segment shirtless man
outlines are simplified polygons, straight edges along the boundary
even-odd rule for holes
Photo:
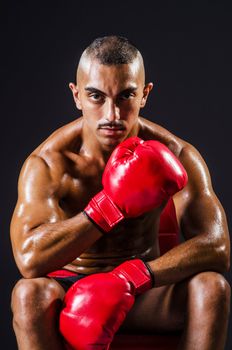
[[[95,273],[112,271],[116,266],[135,258],[144,260],[155,275],[155,285],[136,299],[120,329],[137,331],[160,331],[183,330],[180,349],[220,350],[224,348],[226,338],[230,299],[230,287],[222,275],[229,268],[230,254],[229,237],[225,213],[213,190],[209,172],[205,163],[198,151],[191,145],[160,126],[139,116],[139,111],[145,104],[153,83],[145,84],[145,76],[142,56],[139,51],[124,38],[113,36],[95,40],[82,54],[78,67],[76,84],[69,84],[76,105],[82,112],[83,116],[57,130],[32,152],[23,165],[19,180],[19,194],[11,225],[11,238],[16,263],[23,277],[15,286],[12,295],[13,324],[19,350],[60,350],[65,348],[57,326],[62,303],[67,289],[59,278],[45,277],[49,273],[64,268],[72,273],[69,282],[77,274],[94,276]],[[110,232],[106,233],[83,211],[94,196],[102,190],[102,175],[107,162],[115,147],[134,135],[143,140],[156,140],[165,145],[184,167],[188,175],[188,184],[173,196],[178,223],[186,240],[160,257],[157,232],[160,215],[165,203],[137,217],[116,225]]]

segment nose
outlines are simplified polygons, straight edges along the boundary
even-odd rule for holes
[[[120,119],[120,110],[118,106],[116,105],[114,101],[108,101],[107,105],[106,103],[106,108],[105,115],[107,120],[111,122]]]

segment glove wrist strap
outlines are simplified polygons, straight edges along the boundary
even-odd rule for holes
[[[132,284],[135,290],[135,294],[141,294],[145,292],[153,287],[153,281],[151,273],[151,269],[148,269],[146,264],[140,259],[135,259],[124,262],[117,267],[114,269],[112,273],[116,274],[120,277],[125,279]]]
[[[93,222],[105,232],[109,232],[117,223],[121,221],[124,217],[120,210],[118,208],[106,194],[103,190],[93,197],[84,210],[84,212],[90,219]]]

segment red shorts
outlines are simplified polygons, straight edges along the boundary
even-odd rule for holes
[[[81,279],[87,276],[88,275],[80,274],[64,269],[60,269],[62,270],[57,270],[53,272],[47,274],[47,276],[55,279],[64,289],[66,291],[76,282]]]

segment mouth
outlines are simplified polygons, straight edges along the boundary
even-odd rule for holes
[[[125,128],[121,126],[104,126],[100,127],[100,129],[107,130],[115,130],[113,131],[121,130],[125,130]]]
[[[104,135],[111,136],[119,136],[124,133],[125,129],[125,127],[119,126],[121,127],[117,126],[112,126],[114,127],[108,126],[103,126],[99,128],[100,133]]]

